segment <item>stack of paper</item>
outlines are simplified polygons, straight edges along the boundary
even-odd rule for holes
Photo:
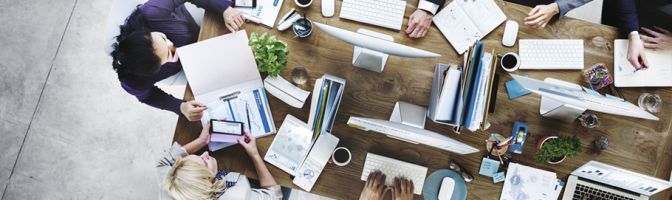
[[[506,178],[500,198],[500,200],[511,200],[528,199],[533,200],[558,199],[561,191],[565,183],[558,179],[556,173],[546,171],[514,163],[510,163],[506,174]]]

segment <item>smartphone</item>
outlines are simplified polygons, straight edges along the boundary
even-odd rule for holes
[[[234,7],[251,8],[255,8],[257,4],[257,0],[234,0],[233,3],[234,3]]]
[[[243,130],[244,124],[241,122],[230,121],[222,120],[218,120],[213,119],[211,122],[210,132],[213,133],[232,135],[239,136],[243,136]]]

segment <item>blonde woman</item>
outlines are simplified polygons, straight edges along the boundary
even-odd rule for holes
[[[211,124],[207,124],[197,139],[183,146],[175,142],[170,149],[165,151],[157,166],[159,173],[160,199],[195,200],[208,199],[206,200],[241,199],[282,199],[281,189],[274,179],[264,163],[258,151],[255,138],[248,133],[245,133],[245,139],[238,142],[252,159],[259,177],[260,189],[252,189],[248,180],[245,176],[232,172],[225,172],[217,169],[217,160],[209,155],[207,151],[200,155],[191,154],[207,145],[210,140],[209,128]]]

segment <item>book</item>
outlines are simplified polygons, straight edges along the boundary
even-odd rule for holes
[[[476,41],[481,39],[491,32],[506,20],[506,16],[503,12],[493,0],[480,0],[476,1],[453,1],[433,17],[433,22],[453,47],[458,54],[462,54]]]

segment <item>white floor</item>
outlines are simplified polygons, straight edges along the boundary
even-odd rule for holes
[[[112,59],[103,53],[105,21],[112,1],[92,0],[26,0],[20,1],[0,0],[0,84],[0,184],[0,194],[3,200],[26,199],[155,199],[157,190],[154,163],[159,151],[170,146],[177,116],[170,112],[158,110],[142,104],[122,90],[110,65]]]

